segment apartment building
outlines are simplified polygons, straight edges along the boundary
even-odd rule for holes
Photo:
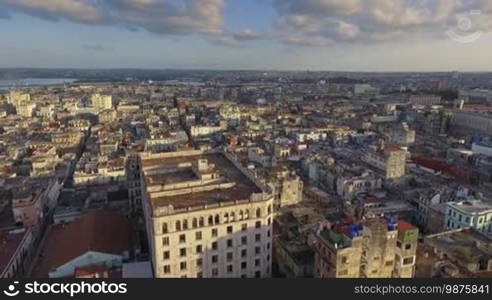
[[[467,201],[455,202],[451,202],[447,203],[447,207],[445,225],[447,229],[473,228],[482,233],[492,238],[492,205],[488,203],[478,200],[465,200]]]
[[[398,179],[404,177],[406,173],[406,152],[400,148],[395,146],[387,146],[382,149],[376,149],[378,150],[370,149],[365,151],[362,157],[362,160],[372,166],[384,172],[386,179]]]
[[[113,109],[113,100],[111,95],[94,94],[91,98],[91,102],[93,107],[98,113],[106,110],[110,110]]]
[[[356,223],[350,218],[334,224],[326,223],[321,226],[316,235],[313,247],[315,251],[315,257],[314,276],[320,278],[380,278],[403,277],[414,277],[415,253],[417,245],[418,230],[410,224],[386,219],[375,218]]]
[[[188,151],[157,154],[149,154],[145,153],[140,155],[142,196],[142,201],[152,261],[155,277],[162,278],[252,278],[257,277],[266,278],[271,276],[272,250],[273,196],[269,188],[254,177],[249,171],[244,168],[227,152],[215,151]]]

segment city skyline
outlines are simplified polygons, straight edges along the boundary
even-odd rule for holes
[[[365,71],[372,72],[395,71],[490,71],[492,67],[488,54],[492,44],[490,17],[492,6],[488,1],[418,1],[352,0],[348,1],[326,0],[292,1],[258,0],[252,1],[224,0],[189,1],[181,0],[166,1],[156,0],[92,1],[76,0],[62,1],[0,0],[0,23],[4,46],[0,50],[0,67],[67,68],[200,69],[235,70],[296,70]]]

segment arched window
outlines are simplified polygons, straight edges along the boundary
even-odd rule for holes
[[[180,231],[181,229],[181,221],[177,220],[179,221],[176,221],[176,231]]]
[[[272,207],[270,204],[268,207],[268,214],[271,214],[272,212]]]
[[[256,217],[259,218],[261,217],[261,209],[259,208],[257,208],[256,213]]]
[[[229,214],[226,212],[224,215],[224,219],[222,220],[226,223],[229,222]]]
[[[250,214],[249,209],[246,209],[245,212],[244,217],[245,219],[249,219],[250,218]]]
[[[208,225],[213,225],[214,224],[213,221],[213,216],[209,216],[208,221]]]
[[[244,214],[242,210],[240,210],[239,213],[239,220],[243,220],[244,216]]]
[[[229,221],[234,222],[235,220],[235,212],[231,212],[230,216],[231,220]]]
[[[215,224],[219,224],[220,223],[220,219],[219,215],[216,215],[215,218]]]
[[[188,228],[188,223],[186,219],[184,220],[183,221],[183,230],[187,230]]]
[[[162,233],[168,233],[168,226],[166,222],[165,221],[162,225]]]
[[[197,218],[193,218],[192,222],[192,226],[193,228],[197,228],[198,226],[198,222]]]
[[[199,226],[201,227],[205,226],[204,223],[204,219],[205,218],[201,217],[199,219]]]

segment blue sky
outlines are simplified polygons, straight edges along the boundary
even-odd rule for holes
[[[484,0],[220,0],[0,0],[0,67],[150,68],[176,68],[314,70],[383,71],[421,71],[444,70],[480,71],[492,70],[490,55],[492,48],[492,3]],[[474,10],[479,10],[480,14],[469,14]]]

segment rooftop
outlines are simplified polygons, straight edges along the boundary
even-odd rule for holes
[[[93,211],[86,214],[72,223],[55,225],[50,226],[47,232],[47,237],[40,258],[32,276],[36,278],[47,278],[50,271],[84,254],[89,251],[122,255],[125,251],[129,251],[131,246],[130,237],[130,225],[126,217],[112,212],[100,211]]]
[[[208,153],[197,151],[188,151],[181,153],[151,155],[147,157],[142,156],[142,164],[147,184],[147,188],[153,207],[173,206],[174,209],[182,209],[192,207],[215,204],[239,200],[246,200],[251,198],[253,194],[261,194],[264,188],[249,175],[223,153]],[[199,161],[203,164],[201,169],[197,165]]]
[[[468,213],[481,213],[489,211],[492,212],[492,205],[488,203],[478,200],[474,200],[472,201],[465,201],[453,203],[449,203],[448,205],[452,207]]]

